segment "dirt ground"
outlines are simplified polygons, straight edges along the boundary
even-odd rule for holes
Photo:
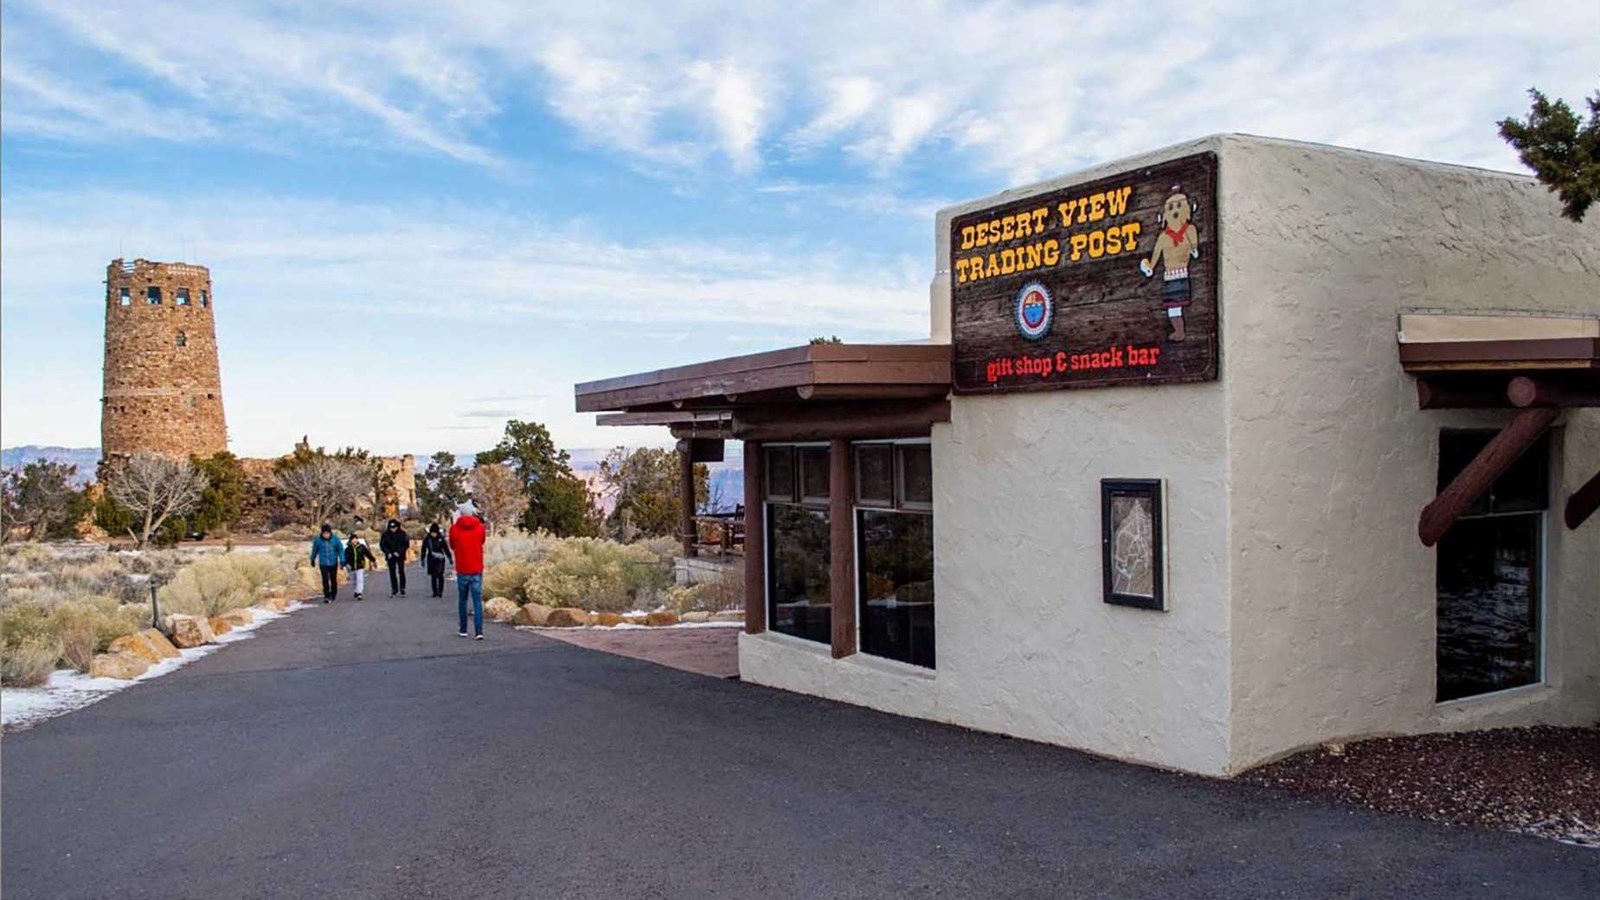
[[[585,628],[569,629],[546,628],[536,629],[539,634],[579,646],[648,661],[673,668],[713,677],[730,678],[739,675],[737,641],[741,629],[737,627],[687,627],[614,629]]]
[[[1439,822],[1479,826],[1529,833],[1600,849],[1600,728],[1532,727],[1375,739],[1309,750],[1243,774],[1242,780]]]

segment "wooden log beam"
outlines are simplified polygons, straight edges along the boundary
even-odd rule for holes
[[[756,441],[748,441],[743,444],[744,460],[745,551],[744,562],[745,606],[745,633],[756,634],[766,631],[765,525],[764,518],[764,505],[765,493],[762,445]]]
[[[1549,379],[1524,376],[1512,378],[1507,387],[1507,396],[1512,405],[1519,408],[1542,407],[1591,407],[1600,406],[1600,387],[1553,381]]]
[[[855,588],[853,492],[854,488],[852,447],[848,440],[835,439],[830,442],[829,472],[830,580],[831,606],[831,648],[834,659],[846,657],[856,653],[856,593]]]
[[[1418,534],[1424,546],[1433,546],[1476,499],[1525,452],[1529,449],[1550,426],[1560,413],[1558,409],[1537,407],[1522,410],[1488,443],[1422,511],[1419,517]]]
[[[1567,500],[1564,511],[1564,521],[1568,529],[1575,530],[1600,508],[1600,472],[1597,473],[1576,490]]]
[[[1419,409],[1482,408],[1504,408],[1507,404],[1506,393],[1499,382],[1487,385],[1474,381],[1447,380],[1420,378],[1416,381]]]
[[[696,548],[697,528],[694,519],[696,508],[694,469],[694,443],[691,438],[677,441],[677,453],[679,458],[680,480],[680,505],[679,530],[682,553],[684,557],[693,557],[697,555]]]

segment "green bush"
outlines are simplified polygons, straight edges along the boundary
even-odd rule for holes
[[[570,538],[562,541],[532,568],[524,588],[527,600],[555,607],[572,606],[591,610],[617,612],[654,604],[658,594],[671,583],[671,569],[663,566],[657,555],[644,546],[622,544],[598,538]]]

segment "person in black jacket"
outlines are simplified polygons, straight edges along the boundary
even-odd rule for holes
[[[354,589],[354,599],[358,601],[363,599],[366,570],[375,566],[376,561],[366,540],[352,528],[349,540],[344,547],[344,565],[351,572]]]
[[[421,543],[419,553],[430,577],[431,591],[433,597],[438,598],[443,596],[446,566],[452,559],[452,553],[447,540],[443,536],[437,523],[429,525],[428,533]]]
[[[386,558],[391,586],[391,598],[397,595],[404,596],[406,592],[406,578],[405,567],[409,553],[410,539],[398,520],[390,518],[386,529],[380,540],[380,549]]]

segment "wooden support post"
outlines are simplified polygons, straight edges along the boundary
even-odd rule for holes
[[[1568,529],[1576,529],[1600,507],[1600,472],[1598,472],[1568,498],[1564,511],[1564,521]]]
[[[1559,414],[1559,409],[1539,407],[1521,410],[1434,499],[1423,508],[1419,518],[1418,533],[1424,546],[1433,546],[1448,530],[1458,517],[1544,433]]]
[[[854,556],[855,547],[853,501],[854,488],[852,447],[848,440],[835,439],[830,442],[829,512],[830,538],[831,634],[832,656],[839,659],[856,653],[856,587]]]
[[[677,441],[677,452],[680,464],[680,494],[681,506],[679,528],[683,557],[694,557],[696,553],[696,546],[697,531],[694,516],[696,507],[693,450],[693,440],[685,439]]]
[[[764,498],[765,493],[762,446],[759,442],[748,441],[743,444],[744,462],[744,488],[745,526],[744,530],[745,632],[756,634],[766,631],[766,598]]]
[[[1476,381],[1466,382],[1458,379],[1449,381],[1420,378],[1416,381],[1419,409],[1474,408],[1504,408],[1507,404],[1505,394],[1498,383],[1491,386]]]

